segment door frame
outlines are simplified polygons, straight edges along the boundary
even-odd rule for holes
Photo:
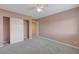
[[[11,17],[3,16],[3,37],[4,35],[4,31],[5,33],[4,28],[4,18],[9,18],[8,20],[9,22],[9,41],[4,42],[6,41],[3,42],[6,43],[10,44],[10,18]]]

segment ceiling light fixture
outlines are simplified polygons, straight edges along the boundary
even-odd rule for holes
[[[37,8],[37,12],[41,12],[43,10],[41,8]]]
[[[32,7],[28,9],[32,10],[36,10],[37,12],[41,12],[47,9],[45,8],[49,6],[45,4],[36,4]]]
[[[36,7],[37,12],[42,12],[44,8],[44,6],[40,4],[37,4]]]

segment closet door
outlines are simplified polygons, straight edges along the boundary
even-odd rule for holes
[[[23,29],[24,31],[24,26],[23,19],[17,18],[12,17],[10,23],[10,32],[11,36],[10,34],[11,38],[10,36],[10,42],[11,44],[19,42],[24,40],[24,33]]]

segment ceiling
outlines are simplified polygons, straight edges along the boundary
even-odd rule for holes
[[[32,9],[32,10],[29,8],[36,6],[33,4],[0,4],[0,9],[5,9],[6,10],[15,12],[23,14],[27,16],[30,16],[34,18],[35,19],[41,18],[47,16],[60,12],[74,8],[79,6],[79,5],[75,4],[48,4],[47,8],[46,6],[45,9],[45,10],[41,12],[40,13],[35,10]]]

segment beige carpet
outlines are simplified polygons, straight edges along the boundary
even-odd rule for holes
[[[66,46],[52,41],[50,41],[44,38],[38,37],[34,38],[30,40],[28,40],[26,39],[25,41],[21,42],[11,45],[7,45],[1,48],[0,49],[0,54],[74,54],[79,53],[79,50]]]

